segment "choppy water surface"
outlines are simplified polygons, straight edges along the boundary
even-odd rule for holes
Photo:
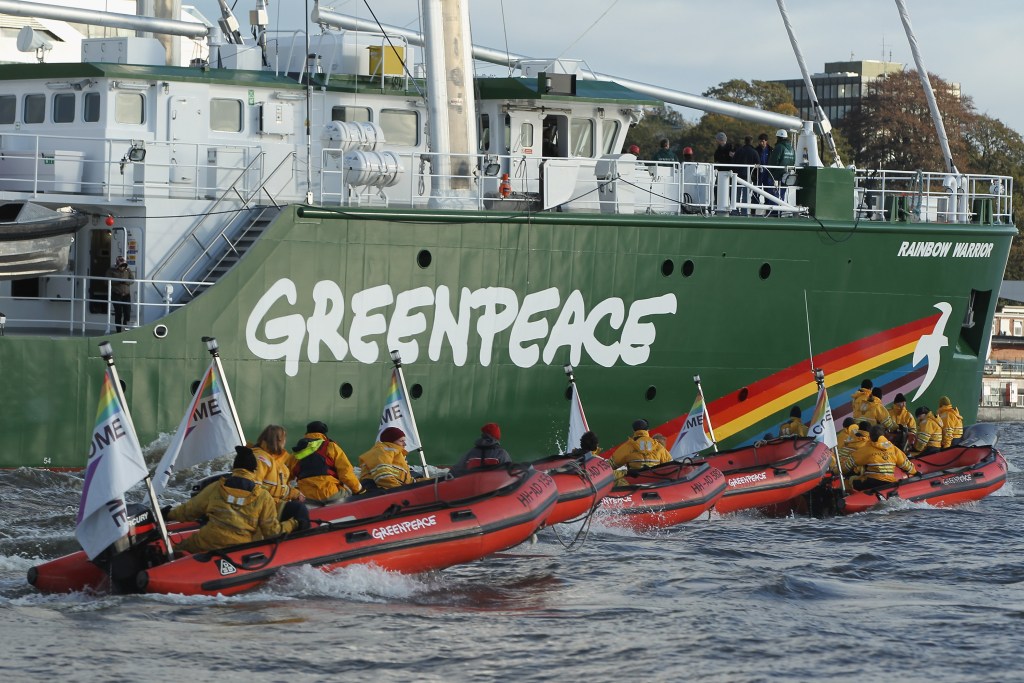
[[[1011,468],[1009,485],[982,502],[948,510],[908,504],[840,519],[765,519],[753,514],[714,516],[656,534],[638,535],[594,525],[583,547],[566,552],[552,530],[541,531],[537,543],[436,574],[404,577],[361,566],[326,574],[308,567],[289,571],[261,591],[237,597],[39,595],[24,580],[32,564],[78,549],[72,532],[81,482],[79,475],[20,470],[0,474],[0,635],[4,678],[21,681],[229,680],[508,681],[685,681],[1002,681],[1021,680],[1024,663],[1019,634],[1024,616],[1024,494],[1024,423],[1000,427],[1000,446]]]

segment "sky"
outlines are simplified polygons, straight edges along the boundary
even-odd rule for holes
[[[592,70],[694,94],[731,79],[770,80],[801,77],[776,0],[543,0],[469,0],[474,44],[501,49],[511,52],[536,57],[582,58]],[[1024,0],[988,0],[976,4],[954,0],[905,0],[927,71],[961,85],[962,93],[973,98],[975,108],[1024,134],[1024,97],[1018,85],[1020,69],[1024,68]],[[867,59],[897,61],[913,67],[914,59],[894,0],[784,0],[809,72],[822,72],[825,62]],[[368,0],[380,22],[415,29],[418,25],[419,0]],[[286,27],[299,28],[303,0],[267,0],[272,23],[282,16]],[[322,3],[338,12],[370,19],[364,0],[335,0]],[[244,26],[256,0],[234,0],[236,15]],[[190,0],[212,20],[219,16],[216,0]],[[485,66],[477,73],[502,75],[501,67]],[[682,110],[686,118],[697,119],[701,112]]]

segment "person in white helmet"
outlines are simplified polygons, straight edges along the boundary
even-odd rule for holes
[[[795,164],[795,152],[788,138],[788,132],[784,129],[779,129],[776,133],[776,143],[768,159],[768,165],[775,181],[780,182],[784,173],[784,168]],[[784,190],[780,187],[774,190],[772,194],[782,199]]]

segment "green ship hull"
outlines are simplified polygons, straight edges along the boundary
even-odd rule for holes
[[[209,360],[202,336],[216,336],[245,434],[252,439],[266,423],[280,423],[295,439],[309,420],[322,419],[352,458],[372,446],[391,375],[390,350],[400,351],[427,462],[448,465],[469,448],[486,421],[501,424],[503,443],[517,461],[564,449],[568,417],[565,364],[572,364],[588,421],[606,449],[628,437],[632,420],[646,417],[655,432],[676,433],[697,392],[692,377],[699,374],[720,447],[740,446],[776,430],[796,404],[808,420],[816,398],[812,367],[823,367],[837,421],[862,378],[871,377],[891,396],[902,390],[913,404],[935,409],[939,395],[950,395],[969,424],[976,416],[981,377],[999,285],[1015,228],[1009,225],[830,220],[820,210],[816,219],[469,212],[327,209],[296,205],[288,207],[226,276],[190,303],[156,322],[120,334],[71,338],[0,337],[2,439],[0,466],[83,467],[94,421],[103,367],[97,343],[109,338],[139,438],[144,445],[175,429]]]

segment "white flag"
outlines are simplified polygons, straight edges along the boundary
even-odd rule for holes
[[[702,394],[699,392],[688,414],[677,438],[671,449],[670,453],[674,459],[682,459],[693,455],[714,444],[707,431],[710,425]]]
[[[581,438],[585,432],[589,431],[589,427],[575,383],[571,383],[571,390],[568,441],[568,445],[564,452],[568,453],[580,447]]]
[[[399,427],[406,436],[406,451],[411,452],[420,447],[419,438],[410,404],[403,390],[398,368],[394,368],[388,393],[383,410],[377,435],[378,441],[383,430],[389,427]]]
[[[234,454],[235,445],[244,445],[244,438],[239,434],[236,421],[226,396],[226,381],[217,370],[215,359],[210,365],[179,426],[172,442],[165,452],[155,471],[154,480],[154,490],[159,494],[164,490],[174,470],[185,468],[220,457]]]
[[[128,489],[149,475],[127,408],[121,405],[108,368],[105,375],[100,397],[95,426],[91,436],[90,447],[76,528],[76,537],[89,558],[93,559],[115,541],[127,535],[129,528],[124,496]]]
[[[837,444],[837,434],[825,387],[822,382],[818,395],[817,401],[811,421],[808,434],[816,440],[821,441],[829,448],[835,448]]]

